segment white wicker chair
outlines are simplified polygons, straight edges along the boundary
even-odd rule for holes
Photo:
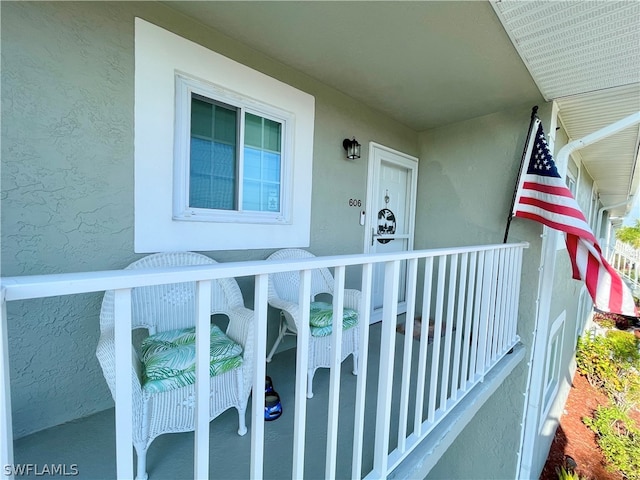
[[[251,389],[253,354],[253,311],[245,308],[241,291],[234,279],[212,280],[211,314],[226,314],[229,319],[226,335],[243,347],[243,362],[241,366],[210,378],[210,420],[233,406],[238,410],[239,420],[238,434],[243,435],[247,432],[245,413]],[[153,440],[161,434],[194,431],[195,397],[194,384],[158,393],[150,393],[142,388],[142,366],[132,344],[133,356],[133,441],[138,458],[136,479],[147,479],[146,464],[146,453]],[[147,328],[150,334],[195,326],[195,282],[136,288],[132,289],[132,328]],[[100,317],[101,334],[96,353],[104,375],[115,400],[114,291],[107,291],[104,296]],[[133,263],[125,269],[140,269],[215,264],[215,261],[203,255],[189,252],[152,254]]]
[[[280,319],[279,334],[266,360],[270,362],[279,344],[285,335],[296,335],[301,317],[298,304],[300,277],[298,271],[269,274],[268,304],[281,311]],[[309,350],[307,392],[307,397],[312,398],[313,394],[312,383],[313,377],[317,368],[330,368],[331,356],[331,336],[317,337],[310,335],[309,340]],[[312,301],[319,294],[334,294],[334,279],[328,268],[312,270],[311,293]],[[357,366],[359,347],[359,329],[355,326],[343,331],[342,342],[341,361],[345,360],[348,355],[353,354],[353,374],[357,374]],[[266,260],[292,260],[315,257],[314,255],[302,249],[282,249],[269,256]],[[344,289],[344,307],[358,311],[358,317],[362,319],[361,291],[353,289]]]

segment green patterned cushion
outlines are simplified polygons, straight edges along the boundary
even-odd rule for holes
[[[311,302],[310,319],[311,335],[317,337],[323,337],[331,334],[332,328],[333,305],[325,302]],[[358,315],[357,311],[347,308],[343,308],[343,330],[346,330],[354,326],[358,323]]]
[[[195,383],[195,327],[157,333],[148,337],[142,342],[141,349],[143,368],[143,388],[150,393],[154,393],[178,388]],[[212,325],[210,331],[211,344],[210,351],[210,376],[219,375],[241,365],[242,361],[242,346],[233,341],[216,326]]]

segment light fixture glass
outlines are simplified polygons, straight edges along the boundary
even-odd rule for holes
[[[343,139],[343,146],[347,153],[347,159],[357,159],[361,156],[360,152],[361,146],[353,136],[351,140],[347,139]]]

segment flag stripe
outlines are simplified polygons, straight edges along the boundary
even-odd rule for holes
[[[570,198],[574,198],[571,193],[566,187],[561,186],[547,185],[539,183],[532,181],[525,181],[523,185],[523,189],[528,189],[551,195],[556,195]]]
[[[595,237],[582,229],[574,227],[562,222],[552,220],[546,217],[544,211],[539,210],[535,212],[524,209],[516,212],[516,216],[522,218],[527,218],[536,221],[554,229],[579,236],[587,236],[595,240]]]
[[[525,157],[527,164],[527,171],[519,181],[519,186],[514,207],[513,216],[530,219],[565,233],[565,239],[569,256],[571,261],[573,278],[584,282],[596,308],[602,311],[632,316],[636,316],[637,312],[631,292],[614,269],[608,263],[602,254],[600,247],[582,211],[558,172],[548,147],[540,120],[536,119],[530,134],[536,135],[527,139]]]
[[[530,205],[542,209],[551,213],[565,215],[576,218],[580,218],[582,215],[581,211],[577,210],[574,208],[556,204],[545,201],[538,198],[530,197],[525,197],[523,196],[520,200],[522,204]]]

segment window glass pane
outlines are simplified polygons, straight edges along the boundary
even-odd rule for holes
[[[278,183],[280,182],[280,176],[281,158],[280,154],[275,153],[265,152],[263,155],[264,167],[263,171],[264,179],[271,182]]]
[[[237,111],[232,107],[211,102],[204,98],[194,94],[192,98],[191,111],[191,138],[189,192],[189,206],[195,208],[218,209],[232,210],[236,208],[236,149]]]
[[[261,117],[251,114],[247,113],[245,116],[245,138],[244,142],[246,146],[252,146],[260,148],[262,147],[262,123],[263,119]]]
[[[244,210],[276,212],[280,211],[281,191],[281,166],[282,162],[281,147],[281,140],[282,124],[253,114],[245,114],[245,123],[244,168],[243,191],[243,200],[242,205]]]
[[[264,142],[263,147],[266,149],[277,152],[281,152],[281,124],[277,122],[268,119],[264,119]]]

